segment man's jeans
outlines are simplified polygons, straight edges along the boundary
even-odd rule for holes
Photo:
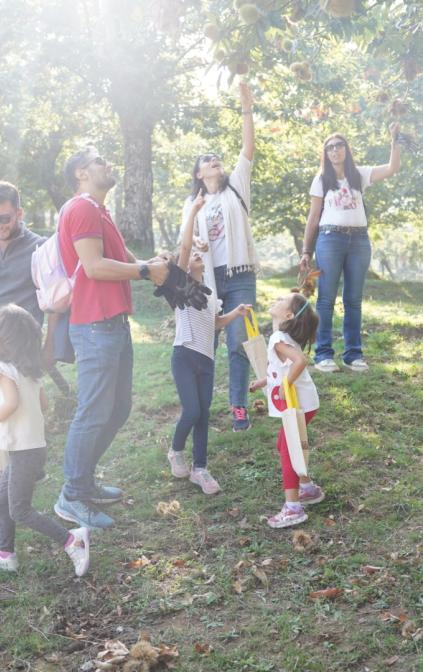
[[[75,416],[71,424],[66,442],[64,464],[65,484],[63,492],[68,499],[86,501],[92,492],[95,468],[100,458],[112,442],[117,432],[127,419],[131,409],[133,354],[129,324],[118,318],[90,324],[70,325],[70,338],[76,354],[78,381],[78,404]]]
[[[229,360],[229,398],[232,406],[247,406],[249,379],[249,361],[241,343],[247,339],[243,317],[238,317],[225,328]],[[255,305],[256,299],[256,278],[254,272],[247,271],[239,273],[234,273],[230,278],[226,272],[226,265],[214,268],[217,293],[218,297],[223,303],[223,314],[228,313],[242,303]]]
[[[343,291],[344,317],[343,324],[344,346],[343,360],[347,365],[363,356],[361,344],[361,308],[363,291],[366,274],[370,264],[371,254],[371,248],[367,230],[358,232],[351,233],[333,232],[320,232],[317,239],[316,248],[316,260],[317,266],[322,272],[319,278],[318,287],[317,311],[320,319],[317,335],[315,361],[319,362],[325,359],[332,359],[334,355],[334,350],[332,346],[332,325],[333,311],[341,275],[343,272]]]

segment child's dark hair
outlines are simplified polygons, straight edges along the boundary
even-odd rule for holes
[[[24,309],[14,304],[9,304],[0,308],[0,361],[13,364],[22,375],[38,380],[42,375],[41,352],[42,335],[40,326],[30,313]]]
[[[279,326],[280,331],[286,332],[291,338],[299,344],[303,351],[308,345],[308,352],[310,352],[311,346],[315,342],[317,329],[319,321],[318,316],[306,299],[302,294],[293,292],[290,308],[295,317],[282,322]]]

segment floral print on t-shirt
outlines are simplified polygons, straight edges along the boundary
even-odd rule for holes
[[[357,208],[357,201],[353,190],[349,186],[348,184],[344,184],[336,191],[331,191],[328,199],[328,203],[329,207],[334,207],[341,210],[353,210]]]
[[[225,236],[224,223],[221,203],[220,198],[217,203],[212,205],[207,209],[206,214],[206,218],[208,230],[209,241],[213,242]]]

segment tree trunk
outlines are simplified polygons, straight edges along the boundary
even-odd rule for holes
[[[124,146],[124,206],[119,224],[122,233],[128,242],[140,245],[143,251],[148,254],[154,252],[154,237],[152,223],[152,206],[153,184],[152,157],[152,138],[154,123],[150,120],[140,117],[135,120],[128,114],[119,114]]]

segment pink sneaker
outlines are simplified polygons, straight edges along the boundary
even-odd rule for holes
[[[204,494],[209,495],[218,493],[221,489],[217,481],[214,479],[206,468],[192,468],[190,475],[190,481],[195,484],[200,486]]]
[[[0,570],[11,572],[16,572],[18,569],[18,562],[16,554],[15,552],[0,551]]]
[[[68,532],[74,536],[72,542],[65,546],[65,550],[74,565],[76,576],[81,577],[85,575],[89,568],[90,555],[89,554],[89,529],[85,527],[80,527],[82,528],[72,529]]]
[[[309,487],[305,488],[300,485],[299,496],[299,500],[302,505],[315,504],[319,503],[325,499],[325,494],[323,490],[319,486],[312,483]]]
[[[179,478],[187,478],[190,474],[190,469],[186,463],[185,458],[183,451],[175,451],[172,449],[170,449],[167,456],[171,466],[171,472],[174,477]]]
[[[293,526],[304,522],[308,519],[308,515],[305,512],[302,506],[295,510],[290,509],[284,504],[281,511],[274,516],[268,518],[267,522],[270,527],[275,528],[281,528]]]

